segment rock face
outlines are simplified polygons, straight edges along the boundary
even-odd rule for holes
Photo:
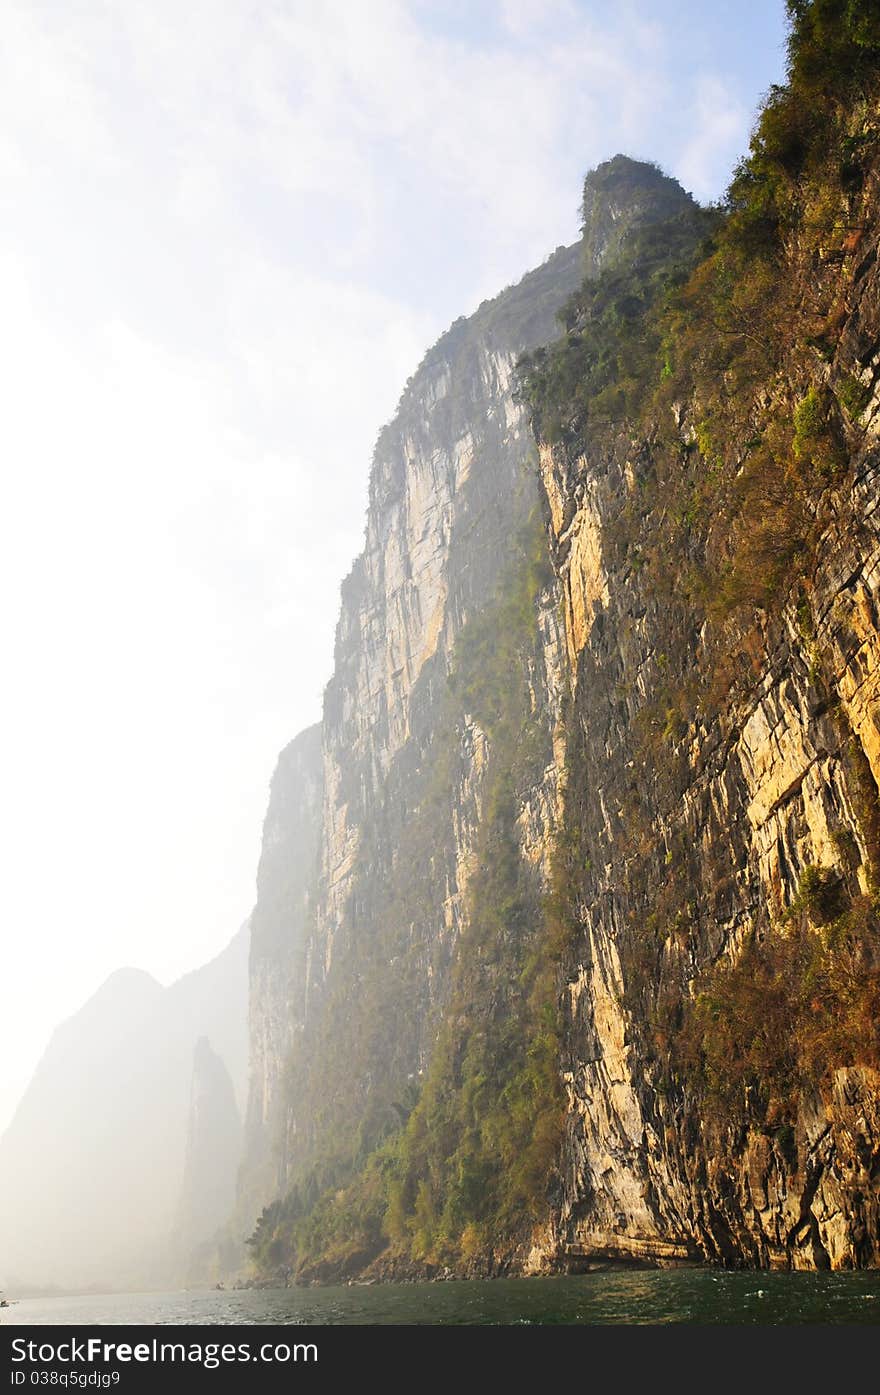
[[[450,758],[457,797],[443,812],[430,856],[414,844],[418,812],[429,799],[440,729],[445,725],[450,658],[460,627],[494,595],[510,542],[538,501],[533,442],[524,409],[514,398],[513,367],[520,352],[553,336],[556,311],[582,277],[582,249],[577,246],[557,251],[542,267],[447,331],[406,386],[396,418],[380,435],[372,467],[365,547],[343,587],[334,672],[325,694],[320,771],[306,771],[290,747],[290,777],[277,773],[267,823],[251,964],[251,1089],[241,1193],[257,1210],[318,1159],[359,1147],[382,1130],[391,1109],[427,1066],[437,1029],[436,1013],[448,994],[452,947],[461,929],[463,897],[472,859],[487,751],[487,735],[475,720],[464,723]],[[289,871],[288,852],[294,847],[318,854],[307,914],[292,913],[273,888]],[[281,809],[281,781],[304,796]],[[558,630],[552,608],[544,619],[551,647]],[[317,791],[322,805],[308,837],[301,822],[313,816]],[[302,910],[305,885],[297,882],[294,900]]]
[[[710,1017],[725,1010],[710,998],[720,969],[736,965],[745,945],[782,944],[800,917],[812,917],[829,962],[839,964],[839,1002],[876,968],[876,929],[867,931],[860,959],[838,927],[854,924],[852,907],[869,916],[877,887],[880,696],[880,408],[877,385],[880,290],[874,225],[842,290],[835,283],[840,339],[825,381],[861,381],[864,403],[845,485],[825,492],[809,575],[785,604],[728,629],[734,651],[719,658],[683,589],[658,590],[658,568],[649,563],[651,534],[664,522],[644,485],[663,468],[656,439],[603,431],[592,445],[588,428],[575,444],[542,444],[540,462],[554,565],[560,583],[572,716],[568,730],[566,825],[588,857],[573,887],[577,930],[564,998],[567,1119],[563,1197],[549,1239],[534,1261],[606,1254],[661,1260],[700,1257],[725,1263],[802,1268],[880,1264],[880,1075],[865,1065],[843,1063],[822,1079],[802,1075],[768,1099],[741,1099],[716,1113],[694,1092],[671,1045],[702,987]],[[676,402],[674,449],[686,456],[699,438],[699,405]],[[758,421],[791,420],[793,367],[785,368]],[[780,1019],[767,996],[767,1060],[783,1057],[785,1032],[798,1033],[794,1015]],[[696,675],[705,694],[714,667],[712,697],[683,718],[681,698]],[[823,990],[818,949],[813,968],[816,1013],[837,1020]],[[876,1023],[865,1022],[855,1050],[875,1060]],[[819,273],[798,266],[796,248],[788,273],[795,284]]]
[[[241,1154],[241,1120],[230,1075],[221,1057],[214,1053],[206,1036],[197,1041],[194,1051],[183,1182],[174,1237],[184,1266],[191,1265],[201,1246],[205,1247],[227,1221],[235,1201],[237,1173]]]
[[[314,883],[321,821],[323,774],[319,725],[302,732],[282,753],[272,780],[257,880],[257,902],[251,917],[249,976],[249,1083],[237,1214],[242,1228],[268,1202],[285,1189],[286,1161],[283,1145],[286,1114],[283,1077],[304,1016],[306,948],[309,925],[309,893]]]
[[[855,893],[866,890],[870,860],[853,777],[853,743],[876,778],[877,646],[876,610],[880,575],[880,451],[867,447],[845,515],[826,536],[810,602],[815,628],[808,646],[791,613],[774,634],[769,661],[753,682],[748,699],[730,706],[723,729],[700,726],[669,735],[674,765],[671,788],[662,785],[631,738],[663,684],[662,665],[685,638],[697,653],[699,638],[684,631],[685,611],[657,604],[637,575],[609,572],[597,541],[626,489],[626,461],[617,457],[565,459],[559,447],[541,451],[563,597],[577,723],[579,796],[570,799],[594,867],[579,891],[583,941],[569,983],[567,1049],[568,1136],[565,1195],[556,1242],[576,1253],[611,1252],[809,1267],[877,1263],[880,1215],[876,1182],[878,1078],[861,1069],[839,1069],[829,1090],[804,1098],[794,1134],[747,1128],[735,1139],[701,1127],[663,1087],[661,1065],[645,1055],[633,982],[638,947],[650,936],[649,996],[654,1002],[665,978],[693,977],[767,925],[769,910],[791,905],[807,867],[833,868]],[[648,829],[657,849],[640,869],[642,881],[621,876],[621,848],[633,859],[633,795],[638,785],[637,827]],[[674,882],[673,912],[657,927],[656,906]],[[859,849],[849,868],[842,849]]]
[[[553,313],[582,278],[615,266],[633,231],[700,222],[691,199],[657,171],[618,157],[586,183],[583,247],[558,251],[543,267],[451,329],[425,358],[375,449],[364,551],[344,586],[335,661],[319,736],[309,732],[282,757],[268,815],[251,968],[251,1080],[242,1218],[274,1197],[254,1242],[266,1266],[294,1268],[297,1221],[317,1208],[327,1239],[311,1278],[363,1270],[391,1238],[417,1267],[448,1248],[461,1272],[550,1269],[596,1256],[806,1267],[880,1263],[880,1083],[865,1051],[840,1048],[838,1066],[722,1099],[692,1043],[699,1012],[724,1017],[711,993],[732,982],[760,1019],[761,1001],[744,977],[724,979],[756,945],[783,957],[804,925],[825,957],[821,984],[804,966],[798,992],[816,993],[816,1014],[829,1013],[828,961],[854,991],[872,950],[846,948],[857,915],[870,920],[880,862],[880,621],[880,484],[877,229],[865,241],[837,321],[840,362],[867,402],[847,467],[810,522],[817,539],[808,585],[735,627],[725,655],[678,577],[661,586],[664,558],[648,560],[670,507],[657,502],[660,449],[714,469],[697,400],[671,403],[674,428],[580,430],[534,445],[512,375],[518,355],[553,337]],[[557,966],[565,1128],[558,1176],[546,1178],[544,1222],[499,1255],[490,1235],[460,1218],[477,1214],[490,1079],[476,1067],[474,1004],[483,1005],[488,1036],[513,1000],[504,976],[528,975],[503,924],[555,897],[561,860],[571,929]],[[500,651],[485,632],[475,650],[473,621],[493,607],[537,498],[543,505],[552,571],[530,590],[526,609],[529,772],[498,791],[499,728],[472,672]],[[490,890],[508,852],[485,834],[505,798],[514,802],[515,867],[529,869],[529,894],[500,905],[498,937],[485,932],[462,977],[462,956],[479,916],[469,889]],[[760,401],[761,425],[791,418],[796,406],[794,368]],[[402,1180],[369,1235],[350,1215],[373,1200],[403,1155]],[[452,1183],[411,1162],[431,1157],[431,1128],[459,1159]],[[475,1099],[470,1148],[450,1100],[465,1082]],[[376,1151],[404,1122],[405,1148],[397,1159]],[[785,1035],[777,990],[764,1036]],[[626,279],[611,288],[627,317],[633,299]],[[777,1041],[762,1042],[768,1059],[786,1055]],[[431,1071],[446,1051],[448,1079]],[[498,1124],[499,1158],[511,1137]]]
[[[179,1224],[189,1229],[192,1219],[178,1209],[184,1173],[194,1046],[201,1035],[210,1039],[228,1086],[244,1102],[247,1066],[246,1014],[248,931],[245,925],[221,955],[166,989],[138,969],[116,971],[77,1014],[57,1028],[10,1125],[0,1141],[0,1281],[10,1289],[14,1283],[120,1287],[167,1282],[179,1272],[180,1250],[173,1233]],[[237,1154],[225,1161],[234,1176]],[[189,1191],[197,1198],[195,1177]]]

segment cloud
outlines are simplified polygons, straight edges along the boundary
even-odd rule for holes
[[[63,11],[47,11],[45,7],[13,0],[4,6],[2,47],[0,55],[0,157],[4,171],[8,198],[11,181],[50,175],[60,159],[74,169],[88,168],[92,173],[109,174],[117,168],[116,154],[106,107],[96,81],[90,46],[64,19]]]

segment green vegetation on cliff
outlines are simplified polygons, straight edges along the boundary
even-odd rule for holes
[[[424,796],[401,851],[397,897],[388,902],[399,926],[418,918],[427,880],[425,863],[452,804],[455,754],[466,727],[484,732],[488,751],[473,869],[468,883],[466,924],[455,947],[450,996],[424,1079],[410,1081],[366,1146],[328,1169],[314,1169],[262,1215],[250,1244],[258,1269],[328,1274],[357,1270],[385,1249],[400,1262],[460,1263],[521,1241],[547,1206],[547,1182],[557,1161],[563,1124],[558,1001],[562,932],[545,899],[536,870],[523,860],[517,819],[551,757],[547,714],[537,706],[533,685],[538,597],[551,578],[540,518],[535,514],[514,544],[497,596],[467,623],[457,641],[446,701],[444,728],[433,745],[430,771],[423,775]],[[399,1030],[399,1019],[384,1015],[387,1030]]]
[[[468,623],[456,646],[451,682],[453,696],[489,737],[489,764],[474,868],[467,887],[468,915],[453,968],[452,995],[420,1098],[410,1117],[400,1147],[401,1169],[392,1189],[387,1227],[392,1241],[424,1260],[468,1258],[510,1241],[540,1211],[558,1151],[563,1115],[560,1079],[557,968],[560,948],[545,918],[536,873],[523,859],[517,822],[530,789],[536,785],[551,756],[546,716],[537,709],[529,680],[529,661],[535,654],[536,602],[542,586],[550,581],[539,520],[533,516],[493,603]]]
[[[810,600],[820,547],[835,525],[865,435],[860,418],[872,396],[846,330],[854,283],[860,277],[880,179],[880,11],[868,0],[790,3],[789,82],[771,91],[723,207],[711,215],[690,211],[625,241],[611,264],[568,303],[563,340],[523,361],[524,387],[538,430],[574,463],[581,454],[598,468],[621,453],[636,461],[634,489],[622,492],[603,541],[612,573],[640,577],[641,593],[672,608],[679,633],[655,660],[656,683],[637,720],[645,786],[631,786],[615,869],[624,901],[652,906],[621,942],[627,1000],[656,1086],[688,1091],[700,1114],[734,1130],[741,1120],[793,1120],[799,1090],[820,1085],[839,1066],[880,1066],[875,1028],[880,1002],[880,912],[876,833],[880,817],[876,783],[836,708],[832,678],[814,644]],[[695,901],[707,883],[723,909],[733,871],[716,848],[717,868],[699,867],[683,834],[664,843],[658,831],[678,819],[686,733],[714,728],[727,740],[737,701],[747,702],[788,614],[795,614],[818,708],[827,707],[838,729],[837,748],[859,839],[842,832],[835,866],[807,867],[787,910],[781,896],[760,908],[737,957],[695,974],[688,953],[710,908]],[[571,742],[573,792],[589,778]],[[565,836],[576,843],[580,832],[573,802]],[[594,850],[584,842],[575,858],[587,866]]]
[[[590,426],[626,420],[637,410],[654,383],[655,364],[663,344],[661,320],[657,310],[685,280],[700,244],[718,220],[714,212],[701,209],[669,178],[650,166],[617,156],[586,177],[584,235],[589,240],[598,237],[597,223],[609,200],[631,203],[639,189],[638,214],[623,220],[613,239],[603,245],[603,266],[598,276],[589,276],[565,306],[560,318],[567,330],[565,337],[520,359],[524,397],[532,409],[536,433],[547,441],[574,441]]]

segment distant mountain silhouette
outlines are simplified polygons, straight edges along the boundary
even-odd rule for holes
[[[13,1290],[15,1283],[118,1287],[159,1282],[168,1275],[174,1249],[173,1232],[192,1223],[180,1214],[196,1046],[204,1038],[216,1067],[227,1079],[226,1116],[242,1111],[247,1077],[247,969],[249,934],[245,924],[219,956],[165,989],[147,973],[127,967],[113,973],[75,1015],[57,1027],[0,1145],[0,1285]],[[186,1195],[199,1193],[190,1161]],[[234,1179],[238,1156],[228,1159],[229,1175]],[[227,1122],[226,1138],[237,1139],[236,1130]],[[216,1167],[209,1186],[218,1189]]]

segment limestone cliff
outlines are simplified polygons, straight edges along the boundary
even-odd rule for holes
[[[868,10],[819,0],[793,9],[790,86],[773,91],[724,209],[704,210],[656,168],[617,156],[586,178],[582,239],[449,331],[426,357],[375,449],[364,551],[346,582],[320,737],[320,772],[293,767],[304,798],[269,816],[260,895],[265,912],[293,852],[304,854],[252,967],[250,1150],[241,1185],[254,1205],[268,1198],[250,1244],[264,1276],[536,1271],[608,1257],[807,1267],[880,1263],[880,926],[880,676],[880,443],[880,223],[880,42]]]
[[[257,901],[251,917],[248,1014],[249,1028],[249,1083],[237,1212],[237,1228],[241,1229],[261,1207],[283,1191],[286,1183],[283,1138],[286,1109],[283,1078],[303,1015],[309,892],[313,885],[318,849],[322,787],[320,728],[315,726],[302,733],[282,751],[272,781],[257,879]]]
[[[865,439],[821,538],[807,601],[784,610],[761,640],[742,634],[735,660],[749,680],[722,708],[682,722],[666,694],[705,650],[686,603],[657,596],[649,573],[613,566],[602,543],[639,471],[650,469],[650,446],[626,440],[579,455],[546,445],[541,454],[555,557],[562,583],[575,717],[567,815],[591,863],[574,896],[579,933],[566,1000],[567,1165],[558,1241],[573,1252],[707,1257],[735,1262],[851,1265],[879,1261],[880,1219],[877,1173],[880,1080],[869,1068],[840,1065],[826,1080],[805,1084],[793,1111],[766,1099],[727,1126],[692,1113],[695,1101],[670,1078],[668,1059],[657,1039],[665,995],[672,1004],[713,964],[735,959],[749,935],[762,936],[803,894],[804,875],[819,867],[844,898],[863,898],[871,886],[876,834],[864,806],[878,779],[880,527],[880,455],[875,401],[865,418]],[[854,317],[876,302],[872,275],[858,288]],[[792,1024],[775,1019],[769,1030],[783,1034]],[[685,414],[679,422],[684,438],[694,428]]]
[[[561,592],[571,700],[566,769],[567,892],[573,928],[563,992],[566,1111],[563,1189],[543,1258],[611,1255],[809,1268],[880,1263],[880,1081],[878,1051],[880,760],[880,452],[877,104],[849,109],[812,52],[807,67],[795,42],[792,84],[766,112],[732,196],[733,209],[672,309],[639,312],[615,343],[605,288],[585,291],[570,308],[568,339],[534,365],[533,385],[550,543]],[[612,401],[583,348],[595,334],[622,357],[655,334],[661,382]],[[793,173],[778,134],[799,122],[808,93],[824,112]],[[646,249],[621,247],[621,274],[645,284]],[[859,159],[844,171],[839,152],[853,147]],[[573,370],[589,392],[571,392]]]
[[[268,1237],[354,1174],[411,1112],[438,1061],[438,1032],[453,1000],[469,1018],[478,999],[495,1025],[487,1068],[496,1096],[514,1088],[506,1064],[527,1048],[527,1032],[513,1051],[498,1025],[534,1011],[524,985],[539,957],[526,943],[544,922],[539,903],[549,886],[555,826],[561,809],[563,656],[556,584],[546,563],[536,512],[539,499],[534,441],[514,373],[516,360],[557,333],[556,314],[586,273],[594,277],[628,230],[694,206],[677,185],[652,168],[624,160],[616,186],[600,191],[584,214],[590,225],[583,243],[556,252],[542,267],[449,329],[407,385],[394,421],[381,432],[373,462],[365,548],[343,588],[334,673],[325,695],[319,774],[316,770],[317,734],[305,734],[285,753],[273,783],[251,936],[251,1084],[239,1213],[242,1219],[276,1197],[264,1220],[260,1249],[280,1250]],[[476,940],[509,931],[485,924],[481,905],[513,896],[524,927],[518,944],[497,945],[491,973],[473,962]],[[487,885],[500,839],[510,857],[511,887]],[[382,1248],[375,1229],[365,1251]]]
[[[447,682],[456,636],[498,587],[509,543],[538,500],[533,445],[524,407],[514,400],[513,368],[519,354],[554,334],[557,309],[582,278],[582,252],[577,246],[557,251],[542,267],[450,329],[426,357],[404,392],[395,420],[380,434],[372,469],[364,551],[343,586],[334,673],[325,694],[319,770],[313,767],[318,735],[309,736],[308,769],[295,742],[273,782],[252,932],[251,989],[251,1088],[241,1193],[253,1211],[320,1162],[323,1180],[368,1151],[426,1068],[438,1027],[436,1012],[449,993],[449,964],[462,922],[462,901],[473,855],[487,752],[487,732],[465,712],[451,735]],[[453,781],[456,796],[429,822],[424,816],[439,777]],[[545,620],[555,635],[555,614]]]

